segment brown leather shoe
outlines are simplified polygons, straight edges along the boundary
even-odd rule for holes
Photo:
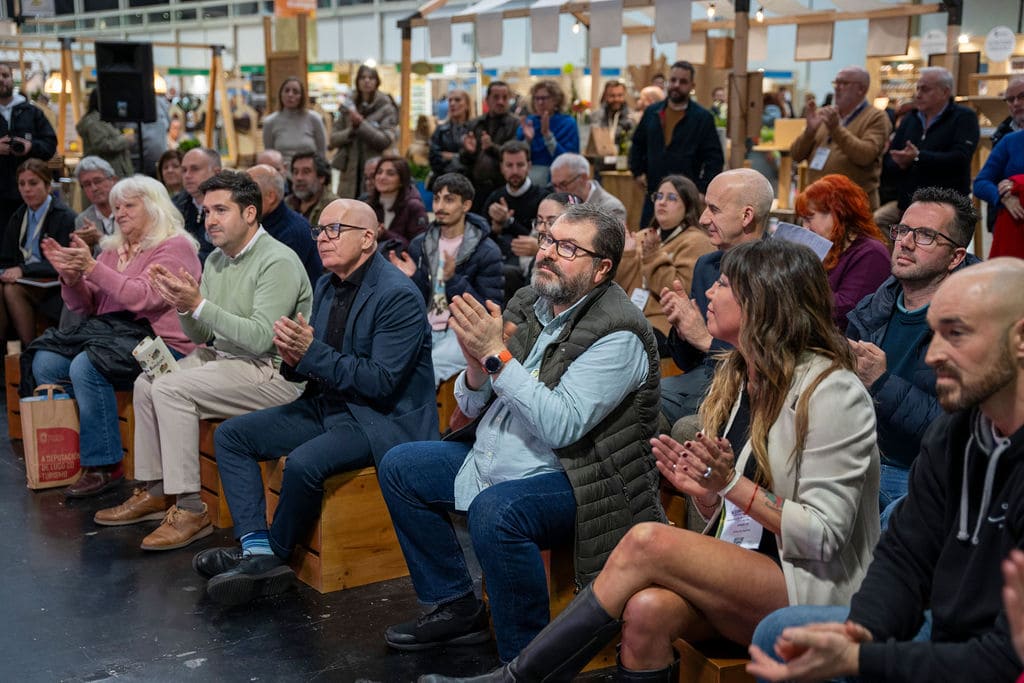
[[[159,520],[163,518],[167,509],[172,506],[173,500],[168,496],[152,496],[147,489],[136,488],[128,500],[117,506],[97,511],[94,516],[94,522],[101,525],[110,526],[128,525],[150,520]]]
[[[181,509],[174,505],[168,510],[161,525],[144,539],[140,547],[144,550],[168,550],[181,548],[195,541],[211,534],[213,530],[207,507],[204,502],[202,513],[195,513]]]
[[[97,495],[106,491],[119,484],[123,478],[123,470],[120,462],[116,466],[84,467],[82,474],[78,481],[66,488],[64,493],[67,498],[83,498]]]

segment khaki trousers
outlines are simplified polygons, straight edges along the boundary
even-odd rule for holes
[[[143,481],[163,480],[164,493],[173,495],[200,492],[200,470],[198,454],[199,420],[210,418],[223,419],[291,402],[299,397],[303,385],[286,381],[274,367],[270,359],[255,360],[218,357],[213,348],[201,347],[179,361],[179,370],[152,380],[143,374],[135,381],[133,401],[135,421],[134,454],[135,477]]]

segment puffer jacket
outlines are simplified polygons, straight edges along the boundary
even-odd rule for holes
[[[456,257],[455,275],[445,283],[445,292],[448,303],[456,295],[469,294],[482,303],[488,299],[500,305],[504,304],[504,280],[502,255],[498,246],[493,240],[487,239],[490,229],[488,223],[481,217],[469,212],[466,216],[465,234]],[[427,304],[431,301],[433,289],[433,279],[437,269],[438,257],[438,247],[441,229],[437,223],[432,223],[425,232],[412,239],[409,248],[409,255],[418,268],[412,278],[423,293]]]
[[[919,453],[923,436],[932,422],[943,413],[935,394],[935,373],[924,361],[932,335],[928,332],[914,351],[915,364],[913,379],[909,381],[887,371],[868,388],[875,403],[879,447],[884,464],[908,468]],[[903,286],[891,275],[874,293],[864,298],[848,315],[847,337],[852,340],[870,342],[881,348]],[[957,270],[981,262],[975,256],[968,254]]]

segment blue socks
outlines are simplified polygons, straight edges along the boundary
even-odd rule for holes
[[[244,554],[253,555],[271,555],[273,552],[269,544],[269,535],[267,531],[256,531],[245,534],[241,538],[242,549]]]

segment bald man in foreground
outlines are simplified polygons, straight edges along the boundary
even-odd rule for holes
[[[1000,258],[954,273],[937,289],[926,317],[934,335],[925,360],[936,371],[938,400],[948,414],[937,419],[926,434],[911,474],[908,494],[893,515],[861,587],[847,607],[789,607],[769,615],[755,631],[748,672],[762,679],[814,681],[854,675],[870,681],[1013,681],[1023,666],[1015,653],[1001,599],[1002,579],[999,565],[1011,549],[1024,547],[1024,298],[1024,260]],[[925,608],[933,611],[929,638],[920,633]]]
[[[281,373],[290,380],[307,382],[304,394],[292,403],[230,419],[220,426],[215,435],[216,456],[223,488],[241,547],[207,549],[193,557],[194,570],[210,579],[206,590],[212,599],[227,605],[241,604],[253,598],[281,593],[289,587],[294,575],[287,563],[297,541],[306,535],[320,514],[324,480],[334,474],[373,465],[395,444],[439,438],[428,325],[423,297],[411,280],[376,252],[377,219],[371,207],[357,200],[338,199],[327,206],[312,231],[327,274],[316,283],[311,320],[281,318],[274,324],[274,342],[282,358]],[[259,461],[276,459],[287,454],[279,503],[269,530]]]

